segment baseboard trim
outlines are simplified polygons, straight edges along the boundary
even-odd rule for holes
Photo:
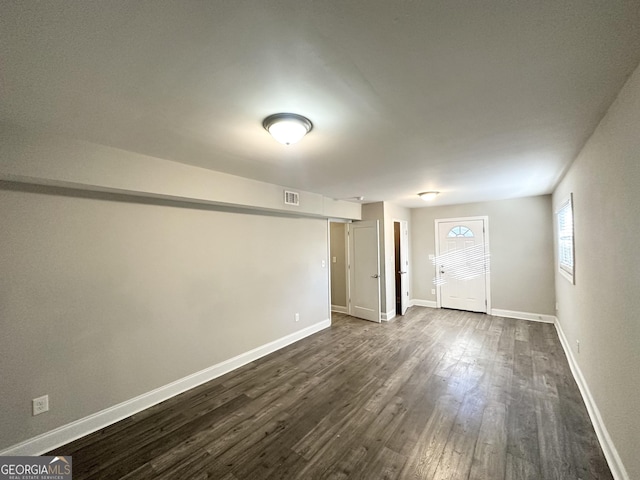
[[[395,309],[394,309],[387,312],[381,314],[381,320],[387,322],[394,318],[396,316],[396,312]]]
[[[555,325],[562,346],[568,361],[572,374],[578,386],[600,444],[607,461],[612,474],[615,480],[631,480],[625,468],[617,450],[604,423],[594,398],[591,393],[587,383],[576,360],[567,338],[560,323],[557,319]]]
[[[410,306],[419,306],[431,308],[437,308],[437,302],[435,301],[416,299],[411,299],[410,302]]]
[[[345,306],[343,306],[331,305],[331,311],[334,312],[339,313],[348,314],[348,308]]]
[[[328,319],[241,354],[161,387],[101,411],[32,438],[10,447],[0,452],[0,456],[28,456],[39,455],[99,430],[141,411],[249,363],[331,326],[331,320]]]
[[[515,311],[494,308],[488,313],[491,315],[519,319],[541,322],[548,323],[556,323],[556,316],[534,313]],[[436,301],[417,299],[412,299],[410,302],[410,306],[418,306],[432,308],[438,308]]]
[[[547,323],[556,323],[556,317],[551,315],[533,313],[498,309],[493,308],[489,313],[494,316],[498,316],[532,321]]]

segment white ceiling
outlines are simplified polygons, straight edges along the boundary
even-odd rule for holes
[[[434,204],[455,204],[549,193],[604,114],[629,75],[640,62],[640,0],[374,1],[370,0],[96,1],[4,1],[0,2],[0,121],[51,131],[83,140],[345,199],[363,195],[366,202],[385,200],[409,207],[425,206],[415,194],[428,189],[442,192]],[[265,116],[282,111],[302,114],[313,120],[314,130],[298,144],[288,147],[276,143],[260,126]]]

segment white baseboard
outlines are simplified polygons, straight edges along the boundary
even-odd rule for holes
[[[579,367],[569,343],[562,329],[560,322],[556,320],[555,324],[558,335],[566,356],[574,378],[579,388],[595,431],[612,474],[615,480],[631,480],[626,470],[615,446],[610,436],[586,381]]]
[[[547,323],[556,323],[556,317],[551,315],[523,312],[500,309],[493,308],[489,314],[496,316],[518,319],[540,322]]]
[[[331,305],[331,310],[332,312],[348,314],[348,308],[345,306],[343,306]]]
[[[381,315],[381,320],[384,321],[389,321],[395,317],[396,315],[395,307],[394,309],[387,312],[383,312]]]
[[[491,315],[527,320],[548,323],[556,323],[556,317],[551,315],[540,314],[499,309],[493,309],[488,313]],[[410,306],[419,306],[431,308],[437,308],[437,302],[428,300],[416,299],[412,299],[410,302]]]
[[[328,319],[251,350],[166,385],[106,409],[10,447],[0,452],[0,456],[26,456],[39,455],[106,427],[125,418],[220,376],[331,326],[331,320]]]
[[[437,302],[435,301],[416,299],[411,299],[410,302],[410,306],[419,306],[433,308],[437,308]]]

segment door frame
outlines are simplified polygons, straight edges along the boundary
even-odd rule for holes
[[[328,275],[329,283],[329,319],[332,312],[348,314],[350,293],[349,274],[349,254],[348,231],[351,220],[328,218],[327,221],[327,257],[328,261],[327,262],[329,269]],[[344,240],[343,238],[345,253],[344,263],[345,287],[346,306],[333,305],[332,292],[332,272],[335,268],[333,264],[331,252],[331,223],[344,224]]]
[[[395,305],[395,296],[397,293],[395,289],[396,284],[395,279],[395,224],[399,222],[400,228],[400,257],[402,261],[403,254],[407,264],[404,266],[405,274],[404,280],[407,293],[409,292],[410,284],[410,270],[409,247],[408,221],[394,218],[392,221],[394,232],[394,283],[393,281],[394,288],[394,307]],[[405,292],[401,292],[400,298],[401,300],[401,311],[400,315],[404,315],[410,305],[410,300],[408,296],[404,295]],[[402,276],[401,278],[401,285],[402,283]]]
[[[440,254],[439,227],[440,223],[451,222],[461,222],[479,220],[483,220],[484,230],[484,247],[486,260],[485,277],[486,313],[491,315],[491,305],[490,274],[491,270],[490,265],[489,220],[489,216],[476,216],[434,219],[435,250],[434,265],[434,280],[441,280],[439,270],[437,263],[437,259]],[[439,281],[436,281],[436,308],[442,308],[441,299],[441,287]]]

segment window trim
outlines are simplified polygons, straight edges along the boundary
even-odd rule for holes
[[[557,252],[557,263],[559,273],[571,283],[575,285],[575,223],[573,201],[573,193],[570,193],[559,205],[556,210],[556,230]],[[571,215],[571,225],[562,229],[561,224],[562,217],[568,211]],[[571,264],[562,261],[563,253],[568,245],[570,246]]]

